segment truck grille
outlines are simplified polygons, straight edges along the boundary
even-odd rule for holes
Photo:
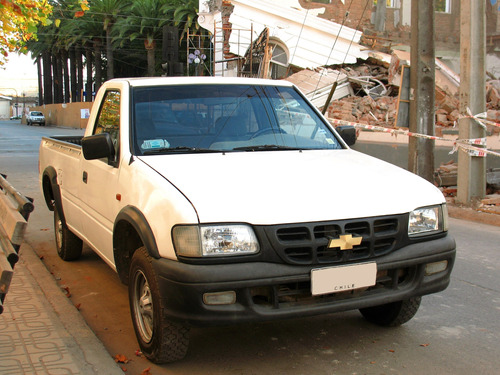
[[[393,216],[329,222],[307,223],[283,225],[260,227],[269,241],[271,246],[284,262],[290,264],[334,264],[369,259],[387,254],[403,246],[403,243],[407,237],[407,215],[398,215]],[[348,250],[342,250],[338,248],[328,248],[329,241],[349,234],[356,238],[362,237],[361,243]]]

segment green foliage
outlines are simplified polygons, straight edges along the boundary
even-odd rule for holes
[[[196,34],[200,32],[200,26],[196,21],[199,3],[198,0],[188,0],[180,4],[176,4],[168,5],[163,9],[168,12],[173,12],[174,25],[177,26],[183,24],[181,37],[180,38],[180,42],[190,29],[190,34]]]
[[[182,31],[181,41],[189,29],[191,34],[201,32],[197,22],[198,0],[91,0],[59,0],[52,3],[54,7],[53,15],[47,20],[47,26],[38,27],[38,40],[29,40],[28,48],[36,59],[44,52],[55,54],[78,45],[84,51],[92,50],[94,55],[94,64],[102,64],[102,66],[94,66],[94,71],[107,71],[108,77],[152,75],[160,73],[162,36],[163,25],[176,26]],[[97,59],[96,54],[103,59]],[[180,54],[182,59],[186,54]]]

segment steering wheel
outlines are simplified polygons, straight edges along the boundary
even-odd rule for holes
[[[278,127],[278,128],[269,127],[267,128],[261,129],[255,132],[250,138],[251,139],[255,138],[262,135],[269,133],[275,133],[288,134],[283,129]]]

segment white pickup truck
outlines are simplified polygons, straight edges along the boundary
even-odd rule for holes
[[[129,302],[137,339],[144,354],[157,364],[184,358],[188,347],[190,326],[274,320],[358,309],[368,321],[389,327],[405,323],[416,314],[422,296],[446,289],[455,258],[455,241],[448,235],[446,202],[439,189],[414,174],[350,149],[340,135],[291,83],[279,81],[208,77],[114,79],[105,83],[97,93],[84,138],[44,137],[39,148],[40,183],[48,208],[53,211],[57,250],[62,260],[75,260],[82,254],[82,240],[101,256],[129,287]]]

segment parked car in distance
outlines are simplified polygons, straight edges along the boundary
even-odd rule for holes
[[[45,118],[43,113],[39,111],[30,111],[26,117],[27,125],[31,125],[38,124],[41,126],[45,126]]]
[[[17,120],[21,119],[21,116],[19,115],[15,115],[17,116],[12,116],[11,115],[10,120]]]

